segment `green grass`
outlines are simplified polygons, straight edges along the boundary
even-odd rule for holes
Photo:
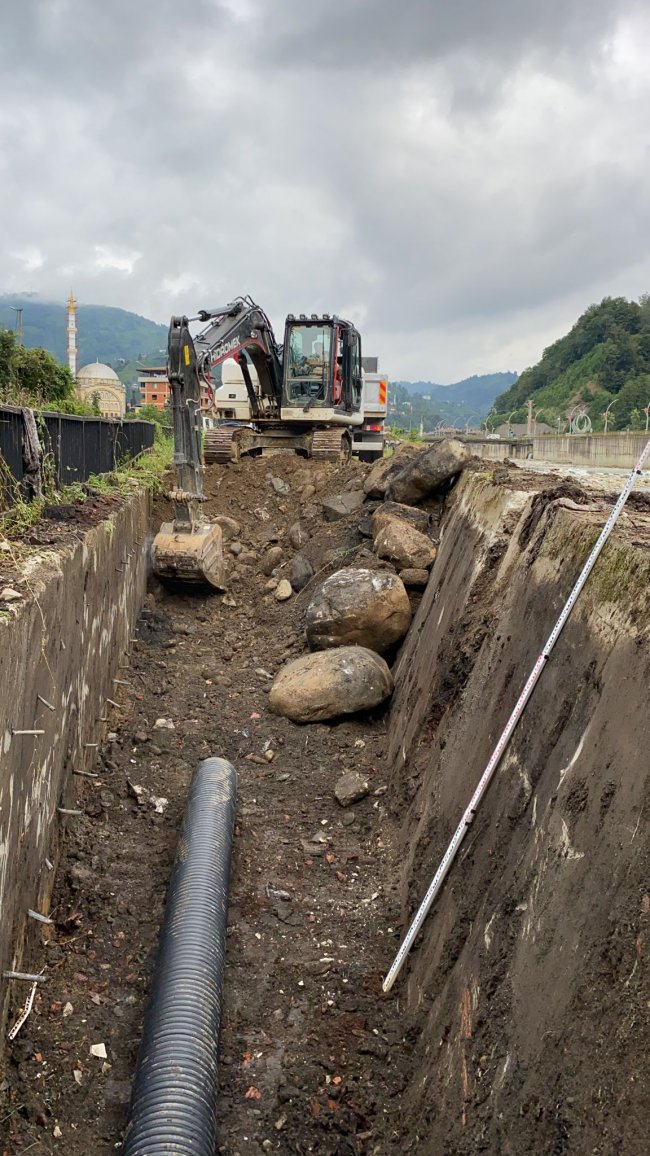
[[[161,439],[156,441],[153,448],[140,455],[135,461],[125,462],[112,472],[99,475],[91,475],[85,483],[76,482],[56,488],[52,470],[44,468],[44,493],[41,499],[25,500],[19,485],[9,473],[5,464],[0,460],[0,485],[11,494],[11,503],[5,511],[0,513],[0,533],[7,539],[19,540],[31,526],[38,522],[46,505],[66,505],[81,503],[98,494],[113,496],[129,493],[143,485],[155,496],[163,491],[162,478],[173,462],[173,443],[171,439]]]
[[[162,480],[165,473],[171,466],[173,461],[173,439],[163,438],[156,441],[152,449],[144,452],[135,461],[124,463],[111,472],[99,475],[91,475],[85,485],[94,491],[109,494],[120,492],[128,492],[134,488],[144,484],[154,496],[162,492]]]

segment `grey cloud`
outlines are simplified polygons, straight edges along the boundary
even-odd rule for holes
[[[544,4],[512,0],[417,0],[398,5],[392,0],[274,0],[188,0],[186,4],[23,0],[4,20],[0,62],[0,209],[11,227],[0,241],[1,288],[34,289],[62,299],[72,284],[82,299],[123,305],[158,318],[251,291],[280,325],[284,312],[323,309],[353,314],[393,374],[457,378],[467,370],[512,368],[511,349],[533,361],[552,324],[566,328],[601,289],[634,294],[650,286],[650,265],[638,239],[648,235],[648,159],[642,148],[650,83],[612,54],[620,23],[640,10],[632,0],[549,0]]]
[[[381,64],[389,69],[423,60],[434,61],[465,50],[477,55],[487,52],[501,59],[528,52],[558,52],[573,44],[583,51],[613,26],[623,10],[633,10],[638,6],[634,1],[614,3],[608,0],[511,0],[410,0],[398,4],[393,0],[312,0],[308,5],[301,0],[282,0],[263,8],[261,43],[288,66],[321,65],[335,69],[346,67],[355,69],[374,68]]]

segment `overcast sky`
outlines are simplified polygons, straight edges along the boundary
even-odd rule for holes
[[[286,312],[330,311],[352,318],[361,330],[365,347],[393,377],[452,381],[472,373],[525,368],[591,304],[605,295],[637,296],[650,288],[650,5],[630,0],[171,0],[6,0],[0,37],[0,291],[32,291],[63,301],[72,286],[81,302],[119,305],[160,321],[250,293],[281,328]]]

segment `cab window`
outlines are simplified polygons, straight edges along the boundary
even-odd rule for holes
[[[325,405],[328,385],[330,374],[331,346],[331,329],[314,326],[294,326],[290,334],[287,369],[285,375],[285,385],[288,404],[303,405],[307,403]]]

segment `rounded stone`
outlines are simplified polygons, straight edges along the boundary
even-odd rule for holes
[[[323,582],[310,602],[306,615],[306,633],[311,649],[324,649],[340,646],[359,645],[382,654],[407,634],[411,620],[411,607],[404,585],[398,576],[385,570],[355,569],[349,568],[337,571]]]
[[[278,602],[285,601],[291,597],[293,592],[290,582],[286,579],[282,579],[278,584],[275,590],[275,598]]]
[[[398,569],[429,569],[436,557],[437,549],[429,538],[416,529],[409,523],[399,518],[391,517],[381,522],[378,529],[374,530],[374,550],[377,555],[394,563]]]
[[[269,706],[271,710],[296,722],[316,722],[376,707],[393,693],[393,681],[389,668],[383,659],[370,649],[354,646],[348,646],[306,655],[287,665],[276,676],[269,693]]]

